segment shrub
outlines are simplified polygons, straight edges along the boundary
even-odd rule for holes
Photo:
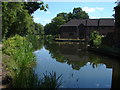
[[[97,31],[93,31],[90,35],[90,43],[89,41],[90,45],[90,46],[97,47],[101,45],[102,36],[98,34],[100,33]]]
[[[6,40],[3,41],[3,53],[4,53],[10,56],[10,58],[9,62],[5,62],[6,65],[9,72],[9,75],[12,77],[14,77],[16,73],[18,74],[20,69],[23,68],[28,68],[32,66],[33,64],[33,62],[35,62],[34,56],[32,52],[33,52],[33,48],[31,43],[24,37],[18,36],[20,35],[16,35],[13,37],[11,37]]]

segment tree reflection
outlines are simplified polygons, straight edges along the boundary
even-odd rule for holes
[[[99,64],[101,64],[100,60],[101,62],[101,60],[100,56],[95,55],[88,53],[88,51],[86,49],[86,44],[84,43],[73,43],[57,42],[58,43],[54,42],[52,43],[46,42],[45,44],[45,48],[50,51],[48,52],[50,53],[52,58],[56,59],[56,61],[63,63],[68,63],[66,64],[71,65],[72,69],[78,70],[82,67],[85,66],[89,61],[90,63],[93,67],[93,68],[98,67]]]
[[[34,50],[41,49],[44,45],[44,39],[38,35],[34,36],[36,35],[29,35],[27,36],[26,36],[28,40],[32,43]]]
[[[99,67],[101,65],[105,64],[106,66],[106,68],[111,68],[113,72],[112,73],[112,83],[111,87],[112,85],[111,89],[113,90],[115,88],[120,88],[120,72],[118,71],[120,68],[120,62],[113,61],[113,59],[107,58],[109,57],[99,55],[91,52],[89,52],[86,50],[86,46],[85,43],[68,43],[62,42],[60,43],[56,42],[58,43],[53,42],[55,43],[45,43],[45,47],[48,51],[49,49],[50,55],[51,53],[52,58],[57,59],[55,60],[62,63],[66,63],[72,67],[72,69],[78,70],[82,69],[80,68],[83,67],[89,62],[92,67],[95,68]],[[77,81],[80,79],[75,80]]]

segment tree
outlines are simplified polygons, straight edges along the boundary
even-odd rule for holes
[[[73,11],[73,12],[66,13],[64,12],[57,14],[56,18],[57,17],[61,17],[67,22],[71,20],[72,19],[88,19],[89,18],[88,13],[87,13],[84,11],[79,7],[78,8],[74,8]]]
[[[81,12],[82,10],[79,6],[78,8],[74,8],[73,11],[73,13],[74,15]]]
[[[57,14],[57,17],[61,17],[63,19],[67,22],[68,20],[68,14],[64,12]]]
[[[28,10],[28,13],[31,15],[32,14],[38,9],[42,10],[47,11],[48,7],[48,4],[44,5],[44,2],[24,2],[24,9]]]
[[[60,25],[64,24],[66,21],[61,17],[56,17],[52,19],[51,23],[47,24],[46,23],[44,30],[45,28],[45,34],[46,34],[49,35],[47,34],[55,35],[59,34],[59,31]]]
[[[71,19],[88,19],[89,18],[88,14],[79,7],[78,8],[74,8],[73,11],[72,15],[73,13],[72,17],[74,17]]]
[[[39,23],[34,23],[35,30],[35,34],[42,35],[40,36],[44,35],[44,29],[43,25],[42,25]]]
[[[115,16],[115,37],[114,35],[115,43],[115,47],[117,47],[118,49],[120,42],[120,1],[118,0],[119,1],[115,3],[117,3],[117,5],[118,6],[114,7],[115,13],[114,18]]]
[[[20,3],[16,2],[3,2],[2,5],[3,9],[2,10],[2,22],[3,22],[2,26],[2,30],[3,34],[2,32],[3,37],[7,37],[14,36],[16,34],[23,35],[28,34],[32,34],[34,29],[33,26],[33,21],[32,16],[29,15],[27,9],[26,11],[23,7],[23,2],[18,2]]]
[[[24,36],[27,34],[32,34],[36,33],[34,26],[33,17],[30,15],[36,10],[39,8],[41,9],[39,10],[46,10],[47,7],[48,9],[48,5],[46,6],[45,7],[43,2],[37,3],[39,2],[2,2],[2,9],[3,7],[2,12],[2,38],[13,36],[16,34],[18,34]],[[42,27],[40,26],[39,26],[40,28]],[[43,33],[42,31],[41,33]]]
[[[118,6],[114,7],[115,11],[115,22],[117,27],[120,27],[120,0],[118,3],[117,1],[117,5]]]

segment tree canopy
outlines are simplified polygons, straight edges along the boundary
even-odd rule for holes
[[[34,23],[35,33],[35,34],[40,35],[44,35],[44,29],[43,25],[42,25],[39,23]]]
[[[52,19],[51,23],[45,25],[44,30],[45,30],[45,34],[48,35],[50,34],[53,35],[59,34],[59,30],[60,26],[61,25],[65,23],[65,20],[61,17],[56,17]]]
[[[34,11],[38,10],[36,9],[44,10],[46,11],[48,7],[48,5],[44,5],[44,3],[42,2],[2,2],[2,38],[6,38],[12,36],[14,36],[16,34],[22,35],[23,36],[27,34],[34,34],[37,32],[35,31],[40,31],[40,30],[36,30],[36,28],[38,29],[39,26],[42,30],[43,29],[42,26],[38,25],[34,23],[33,18],[31,15],[33,12],[34,14]],[[41,33],[43,33],[42,31]]]
[[[49,4],[44,5],[44,2],[24,2],[24,9],[28,10],[28,13],[31,14],[32,14],[38,9],[42,10],[47,11],[48,5]]]

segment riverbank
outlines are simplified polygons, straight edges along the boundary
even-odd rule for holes
[[[100,48],[90,48],[90,47],[86,50],[91,51],[95,53],[99,53],[98,54],[107,56],[113,58],[119,59],[120,57],[120,52],[110,51]]]

